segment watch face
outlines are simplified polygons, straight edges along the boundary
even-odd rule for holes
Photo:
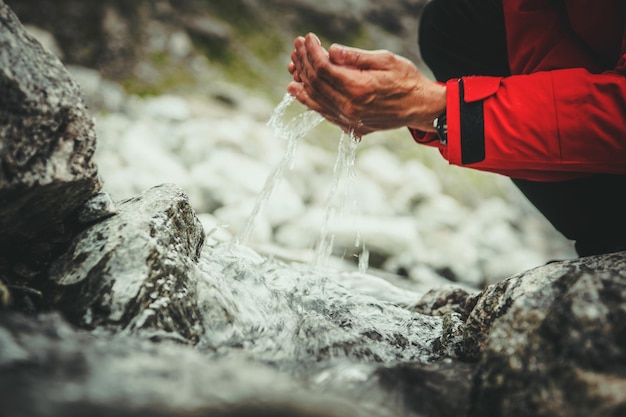
[[[435,119],[433,124],[437,132],[437,135],[439,139],[441,144],[447,145],[447,118],[445,113],[444,113]]]

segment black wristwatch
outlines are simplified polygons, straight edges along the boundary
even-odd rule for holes
[[[448,134],[447,121],[446,113],[445,111],[433,120],[433,127],[436,129],[437,135],[442,145],[447,145],[448,138]]]

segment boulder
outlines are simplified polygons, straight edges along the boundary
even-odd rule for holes
[[[478,361],[472,392],[470,416],[611,416],[624,415],[626,408],[626,253],[613,254],[552,263],[520,274],[486,288],[480,295],[465,298],[464,307],[444,316],[441,344],[445,352],[469,362]]]
[[[45,279],[45,272],[51,261],[62,252],[77,230],[76,212],[88,199],[99,191],[102,185],[93,158],[96,140],[93,120],[86,107],[82,91],[58,59],[29,34],[6,4],[0,0],[0,128],[0,294],[0,307],[10,305],[25,311],[35,311],[42,300],[41,284]]]
[[[89,328],[100,328],[148,333],[155,337],[163,337],[194,343],[202,332],[202,320],[197,309],[196,284],[193,272],[204,242],[204,231],[184,192],[174,185],[165,184],[150,189],[134,198],[116,203],[118,213],[87,228],[74,239],[70,248],[50,268],[53,298],[52,304],[65,313],[74,324]]]
[[[44,49],[33,37],[28,34],[12,11],[0,0],[0,124],[0,248],[4,249],[45,237],[58,235],[60,227],[76,209],[101,188],[95,165],[92,160],[96,139],[93,120],[84,103],[83,95],[78,85],[71,77],[56,56]]]

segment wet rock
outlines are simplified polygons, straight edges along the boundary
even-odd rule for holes
[[[357,355],[338,355],[328,360],[322,356],[332,354],[332,348],[316,356],[315,344],[324,349],[324,339],[329,336],[335,338],[333,347],[338,350],[351,349],[356,353],[366,351],[367,346],[348,339],[339,340],[338,329],[317,327],[318,333],[311,332],[315,306],[310,304],[309,311],[301,311],[296,338],[274,338],[274,349],[286,355],[292,354],[292,343],[301,343],[299,349],[308,359],[303,358],[299,368],[287,372],[275,363],[262,361],[265,329],[258,327],[247,333],[247,341],[229,349],[212,350],[160,340],[158,344],[124,333],[93,332],[89,333],[72,328],[58,313],[29,317],[9,312],[0,314],[0,386],[4,399],[0,409],[4,417],[35,417],[78,416],[90,413],[105,416],[201,416],[291,416],[361,417],[414,415],[435,416],[434,410],[441,410],[441,417],[466,408],[470,365],[442,363],[430,364],[382,364]],[[348,316],[350,304],[342,313],[338,304],[333,321]],[[369,334],[366,338],[376,338],[383,345],[384,334]],[[455,399],[445,402],[445,392],[453,393]],[[288,317],[283,327],[292,325]],[[253,304],[251,309],[267,307]],[[345,329],[351,324],[345,321],[342,325]]]
[[[86,202],[80,209],[78,213],[78,221],[82,223],[91,223],[114,215],[117,213],[117,209],[110,195],[106,191],[95,195]]]
[[[441,357],[459,359],[466,359],[464,342],[465,340],[465,322],[469,313],[475,305],[478,294],[476,290],[455,286],[448,285],[435,287],[422,296],[420,300],[410,308],[414,311],[424,314],[436,316],[442,316],[442,332],[433,345],[434,351],[438,353]]]
[[[418,303],[413,306],[412,310],[423,314],[437,316],[442,316],[449,313],[457,313],[462,315],[467,314],[467,310],[466,303],[473,298],[470,293],[466,289],[456,286],[449,286],[441,286],[432,289],[422,296]]]
[[[6,417],[79,417],[90,415],[109,417],[141,417],[146,416],[167,417],[196,416],[233,417],[255,416],[314,417],[380,417],[390,415],[360,408],[357,401],[349,401],[336,394],[312,391],[299,381],[270,367],[254,362],[243,356],[227,359],[212,357],[188,346],[166,342],[156,344],[135,338],[106,335],[99,336],[77,331],[57,314],[28,317],[13,313],[2,312],[0,316],[0,388],[3,400],[0,406],[0,414]]]
[[[17,18],[4,3],[0,1],[0,105],[0,230],[0,248],[14,248],[22,243],[63,234],[63,224],[74,211],[102,186],[92,159],[96,139],[93,120],[85,106],[81,90],[58,59],[45,49],[26,32]]]
[[[463,329],[464,335],[463,343],[466,354],[462,359],[472,361],[478,361],[481,357],[493,326],[497,321],[507,313],[516,300],[529,297],[548,285],[557,278],[568,272],[569,261],[561,263],[552,263],[514,276],[499,283],[491,285],[473,299],[473,307],[469,312]],[[570,262],[580,262],[575,260]]]
[[[429,364],[404,364],[393,367],[380,368],[376,373],[383,388],[403,398],[405,410],[404,415],[417,415],[421,417],[454,417],[465,416],[468,410],[471,386],[475,366],[471,364],[451,361],[441,361]]]
[[[196,283],[193,279],[194,266],[199,257],[204,239],[204,231],[183,191],[174,185],[162,185],[148,190],[134,198],[119,202],[117,214],[91,226],[75,238],[69,250],[51,266],[50,280],[54,283],[54,304],[78,325],[91,328],[100,327],[153,334],[157,337],[167,337],[195,343],[202,330],[202,321],[195,303]]]
[[[487,289],[480,297],[466,324],[465,335],[469,356],[480,355],[480,360],[472,396],[472,416],[617,416],[626,413],[626,253],[619,253],[552,264],[519,275]]]

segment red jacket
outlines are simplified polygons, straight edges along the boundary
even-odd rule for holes
[[[507,77],[470,76],[447,82],[447,107],[448,143],[444,146],[433,140],[433,135],[412,131],[415,141],[438,146],[442,154],[450,163],[514,177],[538,181],[554,181],[570,179],[593,173],[626,174],[626,0],[503,0],[509,62],[512,75]],[[461,115],[482,110],[485,128],[463,136],[460,131],[469,131]]]

